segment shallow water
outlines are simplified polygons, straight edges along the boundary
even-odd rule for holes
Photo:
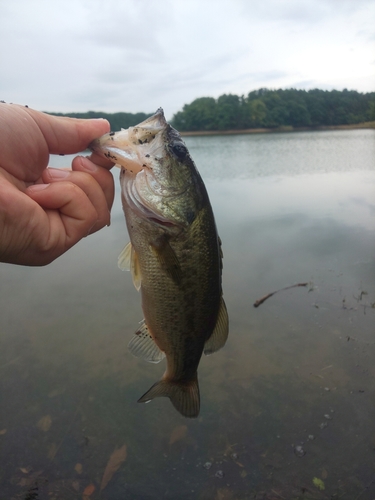
[[[186,137],[186,143],[204,179],[211,198],[224,251],[223,287],[230,318],[230,335],[224,350],[202,359],[199,370],[201,410],[198,420],[187,420],[178,414],[167,399],[158,399],[147,405],[136,404],[137,399],[162,375],[165,366],[147,364],[131,356],[126,346],[142,317],[139,294],[134,290],[130,275],[117,269],[117,257],[128,238],[118,196],[114,206],[111,226],[86,239],[47,268],[28,268],[0,264],[0,499],[81,499],[85,489],[89,499],[209,499],[226,500],[296,498],[374,499],[375,495],[375,307],[375,131],[363,130],[230,136]],[[101,480],[112,452],[126,444],[128,455],[100,493]],[[268,293],[302,281],[310,284],[277,293],[256,309],[251,304]],[[51,165],[69,165],[70,157],[53,157]]]

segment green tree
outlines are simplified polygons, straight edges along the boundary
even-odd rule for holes
[[[306,92],[306,104],[310,114],[311,120],[311,126],[317,126],[325,124],[326,120],[326,115],[325,100],[324,91],[318,89],[314,89]]]
[[[329,91],[318,89],[305,90],[289,89],[283,89],[271,90],[266,88],[250,91],[246,97],[233,94],[223,94],[217,99],[210,97],[197,98],[189,104],[185,104],[182,109],[173,116],[172,125],[180,131],[222,130],[264,127],[275,128],[286,125],[297,127],[351,124],[375,120],[375,92],[363,94],[353,90],[345,89],[341,91],[335,90]],[[97,118],[102,117],[109,120],[112,130],[117,130],[138,124],[152,114],[144,113],[129,113],[125,112],[111,113],[89,111],[85,113],[50,113],[62,116],[69,116],[79,118]]]
[[[287,106],[277,91],[271,91],[264,94],[262,100],[266,106],[267,110],[267,114],[265,120],[265,126],[268,127],[273,128],[284,125],[288,125],[289,115],[289,111]]]
[[[311,125],[311,119],[310,114],[305,104],[297,102],[290,102],[288,108],[289,111],[288,124],[294,127],[302,127]]]
[[[258,98],[259,99],[254,99],[247,102],[248,122],[248,127],[253,128],[264,127],[266,122],[267,112],[267,108],[265,104],[262,100]]]
[[[217,103],[217,126],[219,130],[240,129],[242,124],[241,107],[241,100],[238,95],[230,94],[224,94],[218,98]]]
[[[175,114],[172,120],[172,125],[177,129],[182,131],[211,130],[217,129],[217,107],[216,100],[211,97],[203,97],[194,100],[192,103],[184,106],[182,111]]]
[[[368,116],[368,120],[373,121],[375,121],[375,99],[371,101],[370,100],[369,105]]]

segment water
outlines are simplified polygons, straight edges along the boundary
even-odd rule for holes
[[[139,294],[134,290],[129,273],[120,272],[115,262],[128,239],[118,196],[113,211],[112,226],[86,239],[48,267],[34,269],[1,264],[0,369],[0,499],[74,499],[86,497],[92,499],[210,499],[224,500],[296,498],[374,499],[375,493],[374,471],[375,457],[375,249],[375,131],[364,130],[235,136],[189,137],[185,139],[209,191],[224,249],[223,287],[230,318],[230,336],[224,349],[200,363],[201,414],[197,420],[187,420],[178,414],[167,399],[158,399],[147,405],[136,404],[137,399],[162,375],[165,366],[145,363],[129,355],[126,345],[142,317]],[[111,453],[126,444],[126,457],[100,494],[100,484]],[[276,293],[255,310],[252,305],[258,298],[289,285],[306,282],[310,285]],[[54,157],[51,165],[69,165],[70,157]]]

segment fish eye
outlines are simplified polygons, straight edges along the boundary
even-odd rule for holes
[[[187,147],[186,149],[185,145],[180,142],[176,142],[170,146],[170,148],[174,155],[181,160],[184,159],[187,154]]]

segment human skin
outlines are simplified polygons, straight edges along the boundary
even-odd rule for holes
[[[64,253],[84,237],[97,231],[110,223],[110,212],[114,196],[114,184],[112,174],[108,171],[114,164],[93,154],[89,157],[76,156],[70,169],[60,169],[48,168],[49,154],[73,154],[85,150],[91,141],[109,131],[109,122],[103,119],[83,120],[48,115],[20,105],[0,103],[0,261],[19,265],[39,266],[48,264]]]

